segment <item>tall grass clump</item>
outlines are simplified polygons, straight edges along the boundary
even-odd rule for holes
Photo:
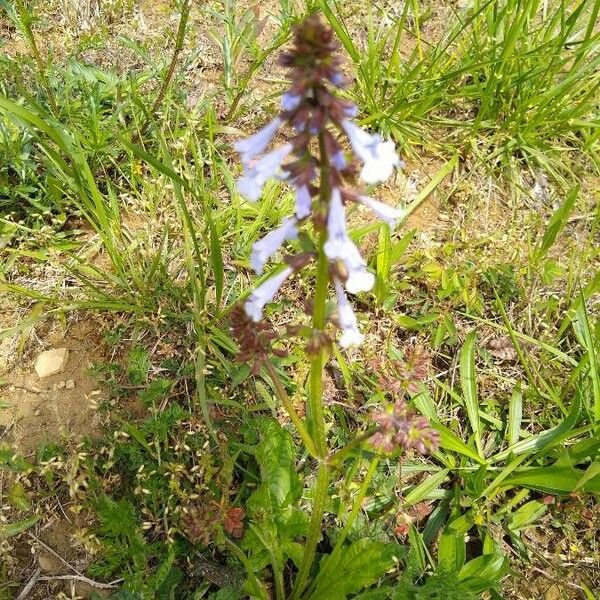
[[[325,2],[321,3],[325,14],[340,36],[346,50],[356,64],[357,84],[353,94],[371,121],[395,135],[407,147],[418,145],[424,140],[436,142],[437,136],[431,134],[439,127],[451,134],[444,142],[474,156],[490,169],[510,167],[518,163],[545,169],[560,180],[570,171],[565,158],[572,149],[581,149],[597,166],[598,116],[598,91],[600,84],[600,35],[597,24],[600,7],[596,0],[584,0],[576,3],[529,0],[504,0],[471,3],[467,8],[453,12],[453,23],[436,39],[424,43],[421,38],[418,3],[407,2],[392,28],[377,23],[375,15],[370,20],[364,45],[360,46],[349,37],[342,15],[347,13],[340,4],[336,12]]]

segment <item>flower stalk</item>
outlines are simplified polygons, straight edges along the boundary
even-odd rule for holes
[[[364,195],[357,180],[372,184],[385,180],[402,164],[392,142],[362,128],[353,121],[358,111],[354,105],[339,96],[337,90],[345,86],[345,78],[340,69],[339,46],[331,30],[315,14],[296,27],[294,47],[282,55],[281,64],[291,71],[291,87],[282,97],[280,113],[253,135],[234,143],[244,168],[237,184],[238,192],[252,202],[259,200],[266,182],[271,179],[281,180],[295,188],[296,204],[295,214],[286,218],[282,224],[254,244],[250,259],[255,271],[260,275],[269,261],[275,260],[285,244],[301,238],[304,252],[284,258],[285,268],[276,270],[254,290],[236,314],[238,337],[242,355],[247,361],[253,353],[256,366],[265,366],[273,381],[277,394],[308,451],[316,459],[317,467],[310,521],[298,572],[291,591],[291,600],[298,600],[307,588],[318,545],[322,535],[322,525],[333,472],[354,449],[369,438],[378,442],[384,452],[390,451],[393,444],[401,442],[420,450],[435,442],[433,435],[422,441],[424,423],[411,424],[412,414],[398,404],[394,413],[376,413],[377,425],[336,453],[328,448],[326,412],[323,400],[324,370],[336,329],[341,333],[337,343],[343,348],[362,343],[364,336],[348,295],[370,292],[376,280],[348,232],[345,216],[347,204],[358,203],[372,210],[376,216],[391,227],[406,217],[408,209],[388,205]],[[305,421],[296,413],[269,358],[275,335],[263,319],[264,308],[279,292],[281,288],[313,259],[316,276],[310,321],[291,328],[307,338],[306,349],[310,362]],[[379,462],[374,460],[343,535],[333,552],[339,553]],[[285,124],[292,129],[294,135],[273,150],[268,148]],[[281,565],[273,564],[278,598],[282,595]],[[327,307],[332,290],[338,313],[330,314]],[[318,142],[318,153],[313,156],[314,142]]]

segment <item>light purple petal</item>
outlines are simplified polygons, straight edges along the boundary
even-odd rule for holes
[[[257,274],[261,274],[265,264],[278,250],[283,243],[287,240],[296,239],[298,234],[296,224],[297,222],[295,218],[288,218],[283,222],[281,226],[270,232],[254,244],[252,250],[250,258],[253,268]]]
[[[303,219],[309,215],[310,215],[312,207],[312,200],[307,186],[300,186],[296,191],[296,215],[298,219]]]
[[[346,118],[341,124],[348,137],[354,151],[360,160],[363,161],[364,165],[361,171],[361,178],[367,183],[375,183],[383,181],[391,176],[395,167],[402,164],[395,150],[395,144],[391,141],[383,141],[381,137],[377,134],[370,134]]]
[[[262,157],[252,168],[245,169],[243,174],[237,182],[237,191],[251,201],[255,201],[259,199],[265,184],[268,180],[276,176],[284,159],[288,156],[293,149],[292,143],[283,145]]]
[[[292,92],[287,92],[282,95],[281,102],[282,109],[285,111],[292,111],[296,109],[299,105],[302,99],[301,95],[290,93]]]
[[[246,166],[254,158],[263,152],[267,147],[273,138],[282,123],[281,118],[277,117],[250,137],[237,141],[233,144],[235,149],[241,154],[241,160]]]
[[[334,282],[338,307],[338,315],[340,327],[342,331],[342,335],[339,342],[341,347],[346,348],[352,345],[358,345],[362,343],[364,338],[359,329],[356,316],[347,298],[341,283],[337,278]]]
[[[262,318],[263,309],[266,304],[272,300],[285,280],[293,273],[293,269],[288,266],[285,269],[268,279],[252,292],[244,306],[246,314],[255,322],[259,322]]]
[[[365,196],[359,196],[359,201],[370,209],[383,221],[388,224],[391,228],[395,227],[398,221],[404,219],[407,214],[407,211],[402,209],[398,209],[384,203]]]

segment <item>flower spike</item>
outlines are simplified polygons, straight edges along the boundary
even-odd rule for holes
[[[250,259],[255,272],[262,273],[265,265],[277,252],[284,242],[298,238],[300,226],[312,218],[314,231],[326,231],[322,252],[330,263],[330,282],[335,289],[339,310],[339,321],[344,332],[339,341],[344,346],[361,342],[363,338],[358,330],[355,316],[345,295],[368,291],[373,288],[375,280],[359,250],[348,234],[344,202],[355,201],[369,208],[383,221],[392,227],[406,216],[404,211],[363,195],[354,189],[356,173],[367,184],[380,182],[388,178],[401,163],[392,140],[383,140],[379,134],[366,131],[353,121],[358,112],[357,107],[346,99],[338,97],[338,89],[346,86],[347,81],[341,70],[341,61],[337,53],[340,47],[331,29],[322,23],[318,15],[313,15],[296,27],[293,47],[282,55],[281,64],[290,70],[291,87],[281,96],[281,113],[249,138],[236,141],[234,145],[241,156],[243,172],[237,183],[237,190],[250,201],[259,200],[268,179],[284,180],[295,189],[296,213],[253,245]],[[265,303],[271,301],[285,277],[306,264],[306,256],[313,256],[310,239],[303,234],[301,239],[305,255],[296,262],[296,257],[287,257],[288,268],[266,281],[254,291],[245,304],[247,314],[255,321],[260,321]],[[267,153],[268,147],[284,123],[291,127],[292,135],[287,143]],[[317,139],[320,152],[318,157],[313,155]],[[327,180],[317,181],[319,170]],[[318,184],[322,192],[315,198]]]

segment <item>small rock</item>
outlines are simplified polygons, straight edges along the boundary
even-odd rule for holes
[[[74,380],[68,380],[66,383],[66,389],[70,390],[75,388],[75,384]]]
[[[56,557],[55,557],[48,552],[42,549],[39,552],[37,557],[39,566],[44,572],[49,573],[55,573],[60,571],[62,565],[61,564]]]
[[[57,389],[63,389],[67,386],[66,385],[65,381],[62,381],[57,384]]]
[[[60,348],[42,352],[37,358],[35,364],[35,371],[40,378],[46,378],[64,371],[68,358],[68,348]]]

